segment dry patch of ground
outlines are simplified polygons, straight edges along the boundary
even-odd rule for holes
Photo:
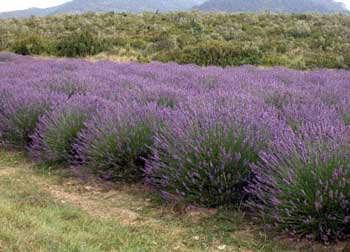
[[[0,176],[9,176],[10,174],[14,172],[15,171],[11,168],[4,168],[0,169]]]

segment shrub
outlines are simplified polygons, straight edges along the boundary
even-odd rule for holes
[[[252,46],[241,45],[230,42],[214,41],[208,41],[210,42],[200,43],[198,45],[185,47],[183,50],[176,50],[166,54],[160,54],[155,58],[162,61],[168,61],[172,60],[177,62],[186,64],[191,63],[207,66],[210,65],[216,65],[224,67],[228,66],[250,64],[260,64],[262,55],[259,49]]]
[[[153,38],[153,43],[151,47],[152,51],[156,51],[156,52],[165,50],[168,51],[177,47],[176,40],[171,35],[171,34],[165,32],[161,32],[161,33]]]
[[[350,124],[350,114],[346,113],[343,114],[343,119],[346,126],[349,126]]]
[[[302,20],[298,20],[294,25],[295,26],[290,27],[289,31],[288,31],[291,36],[298,38],[302,37],[306,37],[310,36],[312,31],[310,26],[307,22]]]
[[[269,66],[279,66],[288,65],[288,58],[284,55],[264,55],[262,61],[263,64]]]
[[[342,68],[344,64],[345,63],[343,58],[341,57],[336,57],[333,55],[328,55],[326,54],[322,55],[316,54],[312,55],[313,54],[305,56],[305,64],[313,68],[317,68],[317,66],[321,66],[327,68]]]
[[[275,149],[271,148],[269,152],[260,155],[262,161],[257,166],[253,166],[255,181],[250,186],[249,192],[255,195],[255,201],[250,203],[255,214],[258,210],[267,223],[282,231],[293,233],[300,236],[327,242],[348,238],[350,233],[350,156],[348,143],[341,143],[340,139],[347,135],[345,131],[338,131],[338,138],[328,137],[324,134],[320,134],[322,138],[312,140],[306,135],[295,138],[288,134],[279,139]],[[318,130],[323,129],[320,124]],[[313,128],[315,130],[317,126],[315,124]],[[329,143],[325,140],[327,137]]]
[[[26,89],[16,89],[8,87],[8,90],[13,94],[5,96],[1,96],[2,100],[0,107],[0,139],[7,147],[25,149],[31,142],[31,136],[34,132],[40,117],[45,113],[49,111],[63,101],[64,97],[57,95],[45,93],[41,93],[37,91]]]
[[[99,101],[97,98],[85,96],[74,97],[69,101],[50,113],[46,114],[40,121],[33,137],[33,142],[31,146],[31,154],[37,161],[51,163],[64,163],[71,162],[75,155],[75,150],[73,146],[80,131],[84,128],[84,124],[97,108],[99,105]]]
[[[185,116],[179,115],[173,119],[169,126],[159,131],[155,138],[155,143],[153,148],[153,155],[146,165],[146,181],[160,192],[165,200],[178,200],[209,207],[224,205],[238,205],[248,196],[244,193],[244,189],[251,176],[249,165],[256,162],[258,158],[253,139],[248,140],[251,133],[227,118],[223,120],[218,112],[205,112],[193,111],[191,112],[184,112]]]
[[[344,56],[344,63],[346,64],[347,68],[350,68],[350,49],[348,49],[344,54],[343,58]]]
[[[78,154],[78,160],[88,167],[97,174],[102,176],[103,178],[118,181],[139,181],[142,177],[142,171],[144,167],[144,161],[149,155],[151,146],[153,142],[153,136],[158,119],[150,115],[155,113],[154,108],[149,111],[149,108],[132,108],[127,103],[122,106],[111,106],[107,109],[101,111],[87,124],[87,128],[80,134],[77,144]]]
[[[90,32],[86,31],[81,31],[75,33],[64,36],[57,42],[55,51],[58,56],[75,57],[83,57],[97,54],[103,51],[108,48],[109,48],[110,44],[107,40],[103,40],[94,35]]]
[[[46,43],[43,38],[40,37],[35,35],[31,35],[33,36],[29,36],[16,40],[13,46],[12,45],[11,51],[18,54],[25,55],[38,55],[46,53],[47,51]]]

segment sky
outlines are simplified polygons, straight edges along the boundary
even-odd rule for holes
[[[70,1],[68,0],[0,0],[0,12],[8,11],[25,9],[33,7],[37,7],[42,8],[50,7],[64,3]]]
[[[350,0],[339,0],[339,2],[341,2],[345,3],[348,9],[350,10]]]
[[[24,9],[32,7],[37,7],[44,8],[53,6],[61,4],[65,2],[68,2],[70,0],[0,0],[0,12],[7,11]],[[349,10],[350,8],[350,0],[337,0],[335,1],[344,2],[347,6]]]

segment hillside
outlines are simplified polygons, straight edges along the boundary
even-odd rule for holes
[[[289,13],[304,13],[311,12],[326,13],[347,12],[344,4],[330,0],[287,0],[289,1],[281,0],[217,0],[209,0],[194,9],[213,12],[219,11],[228,12],[258,12],[267,11]]]
[[[42,9],[38,8],[33,8],[25,10],[15,11],[3,13],[0,13],[0,18],[23,18],[33,16],[43,16],[59,14],[76,14],[88,12],[108,12],[112,11],[119,12],[146,12],[148,11],[153,12],[157,11],[164,12],[174,11],[189,10],[194,6],[198,5],[204,2],[204,0],[74,0],[67,3],[54,7]]]
[[[99,14],[89,13],[82,15],[66,15],[20,19],[8,19],[0,20],[0,50],[7,50],[22,54],[47,55],[73,57],[92,57],[102,59],[111,59],[121,61],[136,61],[145,62],[156,61],[186,63],[194,63],[200,65],[216,65],[223,66],[249,64],[269,66],[279,65],[299,69],[322,68],[350,68],[350,16],[343,15],[297,14],[288,15],[284,14],[238,14],[194,13],[163,13],[123,14],[111,13]]]

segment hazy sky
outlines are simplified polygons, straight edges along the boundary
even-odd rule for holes
[[[24,9],[32,7],[37,7],[44,8],[53,6],[61,4],[65,2],[67,2],[70,0],[0,0],[0,12],[5,11]]]
[[[350,0],[338,0],[338,2],[342,2],[346,4],[347,8],[350,9]]]
[[[61,4],[65,2],[68,2],[70,0],[0,0],[0,12],[5,11],[15,10],[24,9],[32,7],[39,7],[43,8]],[[336,1],[344,2],[350,10],[350,0],[338,0]]]

